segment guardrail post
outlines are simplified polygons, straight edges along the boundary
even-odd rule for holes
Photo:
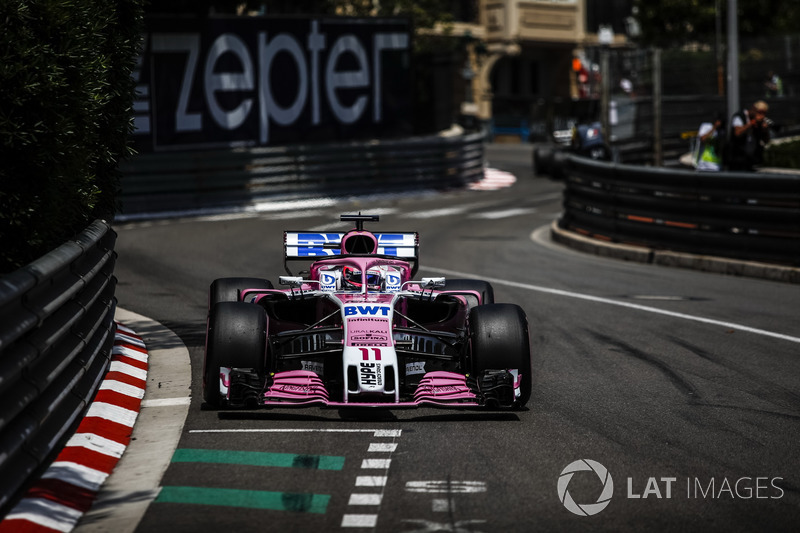
[[[653,134],[654,164],[658,167],[663,166],[662,121],[662,72],[661,49],[655,48],[653,51],[653,117],[654,115]]]
[[[603,46],[601,50],[601,127],[604,138],[610,142],[612,140],[609,121],[610,105],[610,80],[611,74],[609,64],[609,50],[608,46]]]

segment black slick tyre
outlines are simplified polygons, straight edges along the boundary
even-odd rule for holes
[[[230,278],[220,278],[213,281],[210,286],[209,291],[209,312],[217,302],[235,302],[240,301],[240,291],[246,289],[274,289],[273,285],[269,280],[257,278],[239,277],[234,277]]]
[[[219,390],[219,376],[221,367],[254,369],[260,377],[264,375],[266,351],[267,321],[264,309],[257,305],[241,302],[220,302],[213,307],[209,316],[203,374],[203,396],[207,405],[216,409],[225,405]]]
[[[490,304],[494,304],[494,293],[492,285],[488,282],[482,280],[470,279],[446,279],[443,289],[447,291],[475,291],[481,295],[481,302],[477,304],[471,301],[470,306]]]
[[[518,370],[521,379],[520,390],[520,397],[515,400],[514,407],[521,408],[527,403],[531,396],[532,380],[531,358],[527,317],[518,305],[501,303],[484,305],[472,309],[469,318],[472,361],[472,369],[477,377],[487,370]]]

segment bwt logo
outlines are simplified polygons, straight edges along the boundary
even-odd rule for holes
[[[601,464],[591,459],[583,459],[572,462],[563,469],[559,478],[557,487],[560,500],[567,510],[579,516],[591,516],[599,513],[607,507],[613,495],[613,481],[611,476],[607,469]],[[575,473],[584,471],[593,472],[599,479],[602,486],[602,490],[596,501],[592,503],[579,504],[574,501],[568,490],[568,486]]]
[[[344,307],[344,316],[389,316],[390,308],[389,306],[373,305],[349,305]]]
[[[320,277],[320,282],[323,290],[335,290],[336,286],[336,277],[332,274],[327,273],[323,273]]]
[[[386,275],[386,288],[387,292],[396,292],[400,290],[402,281],[400,275],[391,273]]]

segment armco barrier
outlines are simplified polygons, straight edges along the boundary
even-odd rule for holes
[[[561,160],[559,172],[565,178],[564,211],[559,227],[607,242],[637,245],[655,249],[781,264],[800,267],[800,175],[732,172],[702,172],[604,163],[569,155]]]
[[[462,186],[482,177],[485,131],[460,135],[420,137],[398,140],[291,146],[145,154],[133,158],[122,167],[122,216],[230,205],[240,205],[259,198],[295,198],[321,194],[354,193],[365,192],[369,193]]]
[[[31,476],[50,460],[52,454],[61,447],[91,399],[108,366],[114,339],[115,281],[114,274],[116,234],[104,221],[95,221],[73,241],[68,242],[25,267],[0,278],[0,435],[0,517],[4,516],[13,500]]]
[[[33,474],[37,473],[61,446],[94,394],[109,364],[114,336],[115,279],[113,275],[116,233],[103,221],[95,221],[80,236],[21,269],[0,278],[0,406],[0,518],[5,514]],[[124,214],[178,210],[225,205],[239,205],[264,197],[297,197],[321,194],[388,191],[461,186],[482,178],[485,131],[463,135],[422,137],[402,140],[260,148],[148,154],[134,158],[123,166],[122,196]]]

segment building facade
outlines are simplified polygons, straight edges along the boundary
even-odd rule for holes
[[[462,116],[472,116],[481,122],[524,119],[529,120],[543,119],[548,115],[559,114],[558,108],[583,100],[590,101],[597,98],[592,84],[599,75],[598,66],[587,52],[602,46],[627,46],[635,29],[633,14],[633,0],[479,0],[476,20],[456,22],[452,31],[454,37],[468,32],[473,39],[467,47],[467,56],[461,74],[465,84],[460,111]]]

